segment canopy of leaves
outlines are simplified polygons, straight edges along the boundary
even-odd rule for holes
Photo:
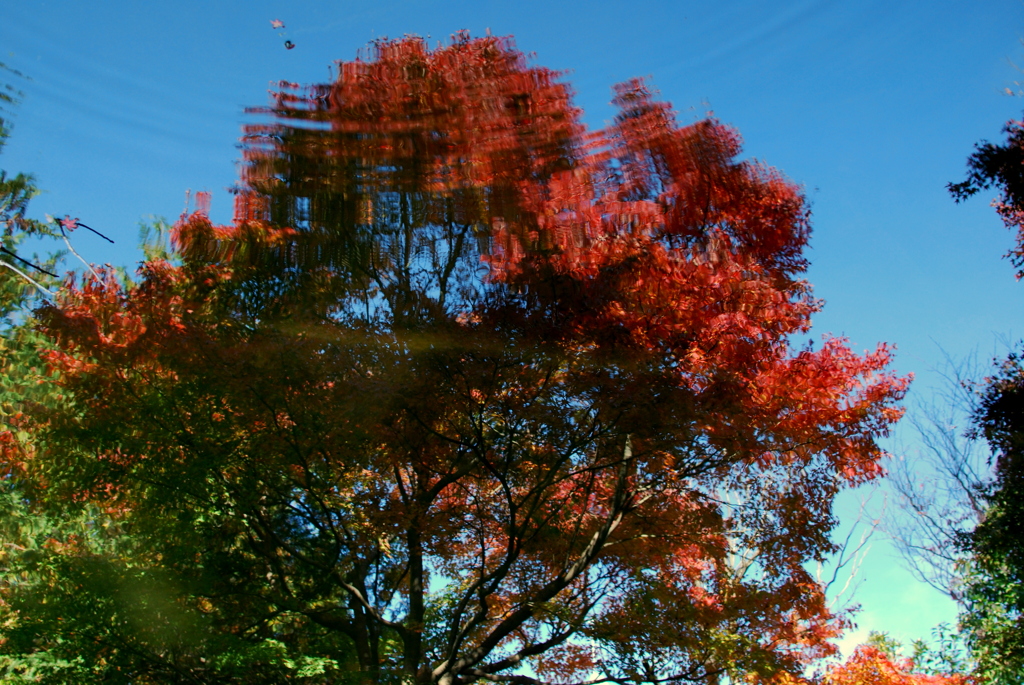
[[[739,160],[739,135],[711,119],[683,127],[639,80],[616,87],[617,118],[607,131],[586,132],[557,73],[529,65],[508,39],[460,37],[433,52],[418,38],[378,42],[368,60],[341,64],[336,82],[302,89],[286,83],[244,139],[244,164],[232,225],[212,226],[204,205],[174,226],[170,261],[151,255],[132,284],[113,277],[72,279],[38,316],[68,409],[31,411],[28,439],[6,432],[3,459],[16,466],[31,502],[54,515],[107,522],[49,542],[45,585],[21,584],[4,590],[19,619],[1,652],[48,661],[52,682],[71,682],[77,668],[110,682],[315,682],[350,677],[366,682],[570,682],[578,680],[653,683],[800,672],[846,624],[804,566],[831,553],[832,501],[840,488],[880,476],[878,438],[898,419],[907,380],[888,372],[889,350],[856,355],[840,338],[794,350],[788,338],[806,332],[819,305],[802,279],[809,215],[800,190],[771,168]]]

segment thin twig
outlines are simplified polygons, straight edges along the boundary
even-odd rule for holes
[[[76,257],[87,267],[96,279],[98,281],[103,281],[99,275],[88,262],[86,262],[72,246],[68,238],[63,226],[59,224],[61,233],[64,241],[71,252]],[[85,227],[83,226],[85,225],[79,224],[77,225]]]
[[[99,236],[114,245],[114,241],[103,234],[92,228],[80,222],[77,222],[77,226],[83,227]]]

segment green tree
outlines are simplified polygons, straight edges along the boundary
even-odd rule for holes
[[[983,520],[971,534],[969,540],[973,556],[968,566],[967,607],[964,624],[972,633],[972,646],[982,671],[994,683],[1024,683],[1024,506],[1020,495],[1024,490],[1024,368],[1019,354],[1011,354],[1001,364],[997,373],[988,379],[975,414],[975,429],[990,445],[996,457],[995,478],[985,495],[987,505]]]
[[[60,238],[52,225],[27,218],[29,202],[38,192],[32,175],[9,175],[0,169],[0,249],[0,465],[0,682],[76,684],[90,682],[248,682],[255,683],[344,681],[336,660],[345,648],[332,645],[333,659],[316,658],[315,636],[307,630],[300,644],[286,636],[294,632],[286,620],[276,622],[281,630],[251,639],[210,625],[200,607],[179,605],[180,579],[172,571],[145,564],[152,550],[140,546],[135,531],[104,505],[71,498],[59,507],[47,507],[46,476],[29,467],[40,446],[26,421],[29,415],[44,421],[56,415],[81,416],[46,356],[56,351],[52,339],[40,333],[33,311],[50,290],[57,290],[57,281],[29,264],[54,272],[59,254],[42,261],[36,256],[17,257],[26,238]],[[10,86],[0,93],[0,103],[10,106],[0,120],[0,150],[9,130],[12,110],[21,92]],[[167,256],[160,241],[164,227],[159,221],[144,232],[154,236],[146,251],[153,258]]]
[[[38,192],[32,176],[20,173],[12,176],[0,169],[0,224],[3,228],[0,244],[0,406],[0,440],[5,457],[0,468],[0,592],[7,598],[20,587],[41,585],[40,569],[47,555],[48,545],[62,525],[33,506],[23,478],[24,461],[31,439],[26,429],[26,412],[43,407],[54,411],[63,405],[55,379],[46,369],[41,353],[51,348],[45,337],[34,330],[31,309],[38,304],[43,287],[54,284],[44,275],[39,277],[44,286],[24,272],[32,269],[17,257],[19,247],[26,238],[53,235],[48,226],[25,217],[29,202]],[[0,656],[0,673],[6,683],[25,675],[30,681],[45,669],[46,657],[38,654],[19,657]],[[22,93],[6,83],[0,93],[0,151],[10,132],[10,116]],[[8,603],[0,601],[0,643],[6,644],[12,631],[19,627],[19,616]],[[52,271],[56,258],[51,257],[44,266]],[[21,75],[0,64],[2,68],[16,76]],[[41,263],[36,255],[30,261]]]
[[[37,449],[26,418],[75,412],[45,355],[54,351],[53,341],[39,332],[32,311],[57,281],[29,264],[54,272],[57,255],[42,261],[35,255],[17,256],[26,239],[59,236],[50,225],[26,217],[29,204],[38,191],[32,175],[0,172],[0,351],[0,563],[0,681],[80,684],[108,680],[123,682],[180,682],[191,677],[176,670],[167,653],[184,646],[205,654],[202,625],[168,599],[167,579],[116,561],[127,557],[138,559],[134,536],[101,506],[84,503],[54,511],[43,506],[46,495],[39,479],[27,478],[28,463]],[[210,667],[222,677],[240,681],[271,682],[323,675],[325,667],[271,639],[256,643],[230,640],[230,635],[217,634]],[[10,117],[21,93],[9,85],[0,94],[4,117],[0,119],[0,149],[10,129]],[[117,655],[148,649],[148,658],[117,659]]]
[[[1001,362],[996,373],[984,381],[973,415],[973,429],[969,437],[985,439],[994,457],[994,480],[979,486],[976,495],[984,502],[982,521],[962,538],[969,557],[965,569],[963,626],[968,630],[971,650],[978,663],[979,673],[991,683],[1012,684],[1024,683],[1024,593],[1021,589],[1024,578],[1024,508],[1020,496],[1024,482],[1024,370],[1019,353],[1013,353]],[[999,188],[1001,195],[994,205],[1007,226],[1017,231],[1015,245],[1008,254],[1018,270],[1018,279],[1024,274],[1024,123],[1012,121],[1005,126],[1006,140],[1003,144],[980,143],[968,160],[968,178],[963,182],[949,185],[949,189],[958,202],[990,187]]]

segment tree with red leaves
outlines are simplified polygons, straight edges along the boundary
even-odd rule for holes
[[[75,410],[35,415],[32,445],[22,445],[17,467],[43,507],[102,507],[118,553],[99,553],[85,535],[52,544],[52,595],[88,614],[40,605],[23,591],[4,598],[21,611],[14,644],[66,658],[87,641],[90,659],[130,682],[317,682],[347,678],[369,683],[710,682],[756,674],[800,673],[846,625],[805,566],[832,553],[833,499],[840,489],[881,476],[877,440],[898,418],[907,380],[888,372],[889,350],[856,355],[841,338],[794,348],[820,306],[803,279],[809,214],[800,190],[771,168],[739,160],[739,134],[711,119],[682,128],[639,80],[616,87],[619,114],[608,130],[587,133],[558,74],[527,64],[508,39],[459,37],[431,52],[419,38],[377,42],[369,59],[341,64],[336,82],[302,89],[284,82],[262,123],[248,126],[234,222],[216,227],[202,211],[180,219],[163,259],[154,248],[134,284],[107,277],[69,283],[38,318],[57,348],[47,356]],[[154,607],[140,630],[138,607]]]
[[[774,685],[972,685],[977,682],[970,676],[962,674],[931,674],[918,671],[912,659],[899,657],[876,645],[866,644],[857,647],[854,652],[844,663],[831,665],[821,676],[809,678],[784,674],[780,674],[767,680],[754,681]]]
[[[823,681],[825,685],[968,685],[974,681],[968,676],[963,674],[928,674],[917,671],[913,660],[908,658],[899,658],[876,646],[868,645],[860,645],[846,662],[829,670]]]

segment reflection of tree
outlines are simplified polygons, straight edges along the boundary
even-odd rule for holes
[[[343,64],[337,83],[300,92],[295,84],[282,83],[274,107],[251,110],[272,117],[274,122],[246,127],[242,181],[236,203],[236,221],[291,227],[290,235],[275,234],[273,245],[253,239],[235,246],[263,276],[259,281],[288,289],[286,281],[331,272],[333,285],[347,292],[359,291],[365,305],[386,304],[394,315],[428,305],[423,295],[444,309],[463,308],[477,297],[481,256],[493,257],[528,245],[533,249],[556,249],[560,246],[535,244],[528,236],[539,236],[535,208],[524,205],[547,191],[545,179],[580,164],[582,129],[568,89],[552,71],[536,67],[526,70],[521,54],[464,41],[451,50],[463,53],[442,68],[422,47],[399,58],[399,47],[385,43],[378,44],[378,60]]]
[[[845,624],[806,567],[834,552],[832,502],[840,489],[881,476],[877,438],[897,419],[906,381],[889,372],[887,348],[859,356],[841,338],[794,350],[789,338],[806,332],[819,305],[803,280],[809,214],[799,189],[770,168],[741,160],[738,134],[713,120],[681,127],[640,81],[617,87],[618,116],[608,130],[588,135],[555,73],[530,66],[506,39],[462,37],[433,53],[418,39],[379,43],[371,61],[344,64],[335,83],[300,90],[284,84],[266,123],[248,129],[234,223],[215,227],[202,210],[182,219],[173,229],[174,254],[144,263],[138,283],[89,279],[40,312],[41,328],[61,349],[48,356],[77,412],[35,415],[32,429],[45,439],[26,468],[55,511],[84,501],[104,506],[129,530],[115,559],[70,543],[51,554],[64,565],[49,606],[33,604],[27,591],[11,596],[26,616],[16,644],[27,651],[41,643],[68,661],[87,655],[140,678],[207,680],[300,678],[300,656],[331,678],[350,671],[366,682],[506,683],[699,681],[801,670]],[[117,597],[140,586],[156,617],[145,632]],[[84,559],[98,559],[119,583],[104,589],[82,582]]]

